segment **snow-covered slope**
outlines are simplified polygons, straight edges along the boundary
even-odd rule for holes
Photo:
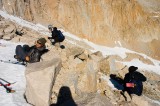
[[[7,81],[13,83],[11,82],[16,82],[16,83],[10,86],[13,90],[17,90],[16,91],[15,93],[7,93],[4,87],[0,86],[0,106],[29,106],[31,105],[27,104],[24,98],[25,86],[26,85],[25,80],[24,71],[25,73],[25,67],[21,65],[6,63],[4,63],[0,62],[0,78],[1,78]],[[0,40],[0,45],[1,43],[0,50],[0,60],[2,60],[9,61],[7,60],[15,61],[15,59],[13,57],[15,50],[15,48],[17,44],[2,40]],[[6,83],[6,82],[0,80],[1,82]]]

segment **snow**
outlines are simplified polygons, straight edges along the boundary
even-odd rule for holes
[[[16,82],[16,83],[10,86],[13,90],[17,90],[16,91],[15,93],[7,93],[4,87],[0,86],[0,106],[29,106],[31,105],[27,104],[24,98],[25,86],[26,86],[24,72],[25,74],[25,67],[21,65],[6,63],[4,63],[0,62],[0,78],[7,80],[5,81],[12,82],[10,83]],[[8,42],[9,41],[0,40],[0,44],[6,45],[5,46],[0,46],[0,60],[10,60],[15,61],[15,59],[13,57],[15,51],[16,43]],[[6,83],[6,82],[0,80],[1,82]]]
[[[101,51],[104,56],[113,55],[117,55],[121,57],[121,58],[125,58],[127,56],[126,53],[130,53],[137,54],[144,57],[144,58],[148,59],[153,62],[154,65],[150,65],[146,64],[141,61],[137,59],[132,59],[134,60],[128,62],[124,62],[118,61],[125,65],[129,66],[133,65],[139,67],[139,69],[143,69],[152,72],[154,72],[160,75],[160,61],[154,59],[142,53],[140,53],[127,49],[123,47],[120,41],[116,41],[114,42],[120,46],[121,47],[115,47],[113,48],[105,46],[95,44],[85,39],[82,39],[70,33],[63,30],[64,29],[59,29],[63,32],[64,35],[69,37],[75,40],[83,42],[93,48],[89,50],[93,52],[100,51]],[[12,80],[19,82],[12,86],[17,90],[17,93],[13,94],[6,94],[3,88],[1,86],[0,90],[3,91],[4,94],[2,95],[6,95],[10,98],[9,99],[5,99],[5,96],[0,96],[0,98],[2,101],[0,103],[1,103],[5,106],[3,103],[7,101],[7,105],[11,104],[13,103],[10,103],[16,100],[11,100],[12,99],[17,95],[17,97],[16,101],[20,101],[18,102],[14,102],[13,104],[15,103],[19,103],[23,105],[26,105],[25,101],[22,98],[22,93],[24,93],[25,85],[24,73],[25,67],[17,65],[12,65],[8,66],[9,65],[5,63],[1,63],[0,65],[0,69],[2,70],[6,70],[0,75],[1,78],[2,76],[7,79],[5,80],[14,81]],[[34,24],[30,22],[24,20],[20,18],[10,15],[5,12],[0,10],[0,15],[6,19],[10,20],[22,26],[27,27],[40,33],[48,36],[50,35],[48,31],[47,27],[44,26],[40,24]],[[15,47],[16,44],[10,42],[6,42],[1,40],[1,42],[5,43],[8,46],[6,47],[1,47],[0,50],[0,59],[4,59],[8,60],[9,59],[13,60],[13,56]],[[110,79],[103,76],[102,77],[102,78],[107,79],[106,80],[110,86],[114,88],[113,85],[109,80]],[[69,42],[78,46],[82,46],[76,43],[76,41],[72,41],[67,39],[65,39]],[[4,52],[1,51],[6,51]],[[83,48],[85,48],[84,46]],[[1,71],[0,73],[2,73]],[[6,68],[7,67],[7,70]]]
[[[157,66],[145,64],[141,61],[138,59],[134,59],[129,62],[120,62],[128,66],[133,66],[133,65],[138,67],[138,69],[146,70],[152,72],[153,72],[160,75],[160,66]]]

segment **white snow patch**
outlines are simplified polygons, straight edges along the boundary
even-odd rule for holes
[[[128,62],[120,62],[123,63],[125,66],[126,64],[129,68],[129,66],[134,66],[138,67],[138,68],[143,70],[147,70],[151,72],[153,72],[160,75],[160,66],[151,65],[145,64],[141,61],[138,59],[133,59],[132,61]]]
[[[16,83],[11,85],[10,88],[11,86],[13,90],[17,90],[16,91],[15,93],[7,93],[4,87],[2,86],[0,86],[0,106],[29,106],[31,105],[27,104],[25,100],[23,95],[25,91],[25,89],[26,83],[24,74],[25,72],[25,67],[21,65],[12,64],[8,63],[4,63],[0,62],[0,78],[2,78],[9,82],[16,82]],[[15,61],[15,59],[13,57],[15,53],[15,48],[17,44],[9,42],[2,40],[0,40],[0,43],[6,46],[5,47],[1,46],[0,47],[0,60],[4,60],[9,61],[7,60]],[[0,80],[1,82],[6,83],[6,82]]]

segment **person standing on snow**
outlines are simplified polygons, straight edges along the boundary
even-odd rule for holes
[[[34,46],[30,47],[27,45],[23,45],[23,48],[21,45],[17,45],[16,47],[15,54],[17,55],[13,55],[15,56],[13,57],[19,61],[32,63],[37,62],[39,62],[42,54],[45,52],[46,48],[45,43],[46,43],[46,39],[45,38],[41,38],[36,41]]]

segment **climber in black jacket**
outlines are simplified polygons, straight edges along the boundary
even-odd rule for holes
[[[57,29],[57,27],[53,27],[52,25],[48,25],[48,28],[51,33],[51,37],[48,37],[48,40],[49,38],[54,46],[55,43],[59,43],[64,41],[65,37],[60,30]],[[52,41],[53,40],[55,41]]]
[[[135,70],[139,69],[137,68],[139,67],[131,66],[130,66],[128,70],[129,70],[129,73],[126,74],[124,78],[124,88],[126,89],[123,89],[129,93],[129,95],[134,94],[138,95],[138,96],[142,95],[143,87],[143,83],[142,82],[146,81],[146,77],[141,73]],[[127,87],[127,83],[130,84],[134,85],[130,87]]]
[[[44,52],[46,48],[45,43],[46,43],[46,39],[45,38],[41,38],[36,41],[34,46],[30,47],[27,45],[23,45],[23,48],[21,45],[17,45],[16,48],[15,53],[17,54],[13,56],[15,57],[13,58],[15,58],[19,61],[23,61],[31,63],[38,62],[40,61],[41,56]]]

